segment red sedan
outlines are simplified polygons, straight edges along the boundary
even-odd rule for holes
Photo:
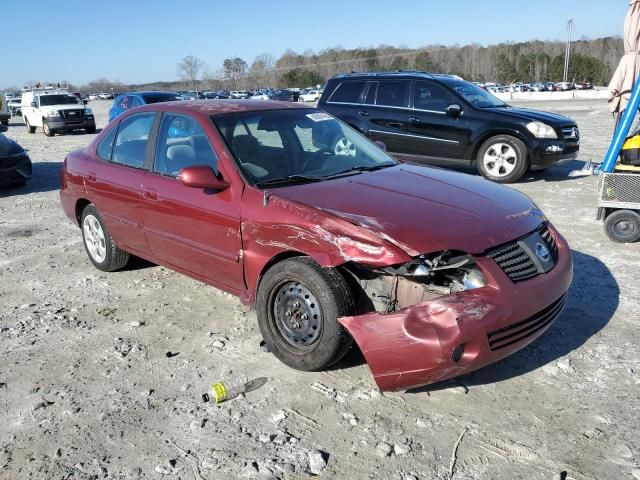
[[[359,133],[324,112],[303,105],[245,101],[169,102],[132,109],[117,118],[85,149],[69,153],[63,165],[61,203],[68,217],[79,226],[89,259],[99,270],[112,271],[125,267],[131,253],[229,292],[257,309],[260,329],[273,354],[287,365],[300,370],[321,370],[340,360],[356,340],[381,390],[398,390],[425,385],[472,371],[517,351],[541,335],[562,312],[572,278],[572,259],[567,243],[525,194],[469,175],[433,168],[399,163]]]

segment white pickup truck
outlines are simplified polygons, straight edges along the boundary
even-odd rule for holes
[[[46,136],[52,136],[57,132],[77,130],[84,130],[91,135],[96,132],[95,118],[91,109],[86,107],[78,96],[65,90],[55,89],[39,89],[23,92],[21,111],[28,133],[35,133],[36,128],[41,128]]]

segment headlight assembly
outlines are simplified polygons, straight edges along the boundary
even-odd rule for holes
[[[526,126],[529,131],[537,138],[542,139],[558,139],[557,135],[554,129],[550,126],[544,123],[535,121],[530,123]]]

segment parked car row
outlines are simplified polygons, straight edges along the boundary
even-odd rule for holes
[[[498,84],[490,82],[483,83],[481,82],[473,82],[479,87],[492,93],[535,92],[569,91],[574,90],[589,90],[594,88],[592,82],[582,82],[578,83],[570,82],[561,82],[557,83],[553,82],[535,82],[527,83],[519,82],[511,84]]]

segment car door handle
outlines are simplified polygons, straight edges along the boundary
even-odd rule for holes
[[[156,200],[158,199],[158,195],[156,191],[154,190],[144,190],[143,192],[143,196],[148,199],[152,200]]]
[[[409,118],[409,121],[412,123],[421,123],[421,119],[413,116]]]
[[[90,171],[87,175],[87,181],[91,183],[96,183],[97,179],[97,175],[95,173],[91,172]]]
[[[359,111],[359,113],[358,111],[359,115],[367,117],[365,116],[369,116],[369,113],[366,111]]]
[[[392,123],[388,123],[387,126],[389,128],[397,129],[401,129],[403,125],[402,123],[398,122],[390,122]]]

